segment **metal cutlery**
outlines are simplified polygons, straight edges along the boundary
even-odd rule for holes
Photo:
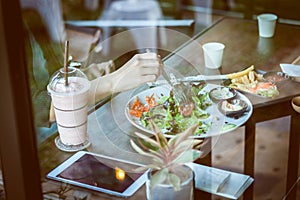
[[[163,76],[165,80],[164,81],[169,84],[172,88],[176,99],[178,100],[179,104],[187,104],[188,102],[187,98],[185,94],[180,88],[176,87],[177,83],[178,85],[179,83],[176,78],[174,74],[172,73],[168,74],[163,67],[162,72],[162,76]]]
[[[199,75],[195,76],[189,76],[181,78],[175,80],[177,83],[182,82],[195,82],[199,81],[216,80],[224,80],[229,79],[227,75]],[[166,80],[158,80],[155,82],[151,82],[147,84],[150,86],[157,86],[161,85],[168,84],[168,81]]]

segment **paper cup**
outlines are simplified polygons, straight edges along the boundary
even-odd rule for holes
[[[277,19],[277,16],[273,14],[271,14],[265,13],[267,14],[262,14],[257,17],[258,21],[258,25],[259,35],[260,37],[269,38],[273,37],[275,32],[276,23]]]
[[[221,67],[222,64],[223,54],[225,46],[224,44],[217,42],[209,42],[211,43],[207,43],[202,46],[204,54],[204,58],[205,64],[206,67],[212,69],[216,69],[220,67]]]

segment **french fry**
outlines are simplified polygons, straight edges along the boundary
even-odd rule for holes
[[[232,79],[243,76],[248,74],[249,72],[254,70],[254,65],[251,66],[246,69],[242,71],[229,74],[227,74],[227,77],[230,79]]]
[[[261,74],[255,73],[256,80],[261,81],[263,80],[263,74]]]
[[[255,72],[254,71],[250,71],[249,74],[249,78],[250,82],[254,82],[255,80]]]
[[[246,74],[242,76],[241,79],[242,79],[242,83],[246,85],[249,84],[250,84],[250,82],[248,78],[248,75]]]
[[[227,75],[231,80],[232,85],[231,83],[230,87],[241,90],[248,91],[250,87],[251,88],[256,87],[257,81],[258,83],[258,78],[260,78],[259,74],[258,74],[254,71],[254,67],[253,65],[244,70],[243,71],[230,74]]]
[[[256,94],[267,97],[272,97],[279,94],[279,93],[276,87],[272,83],[263,81],[263,75],[258,73],[254,71],[254,67],[252,64],[252,66],[240,72],[229,74],[226,76],[231,79],[231,83],[229,87],[239,90],[245,91],[247,92]]]

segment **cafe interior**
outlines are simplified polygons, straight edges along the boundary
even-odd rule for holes
[[[0,169],[0,200],[94,200],[190,199],[205,199],[221,200],[226,199],[263,200],[300,199],[299,167],[300,115],[300,0],[86,0],[1,0],[1,88],[5,91],[1,98]],[[145,120],[132,114],[138,98],[144,104],[153,93],[158,104],[160,96],[172,96],[170,90],[174,91],[175,101],[178,96],[177,85],[204,87],[196,94],[206,99],[207,107],[201,111],[202,115],[193,114],[201,132],[189,137],[201,141],[199,151],[201,155],[194,160],[192,189],[187,196],[180,189],[175,197],[166,189],[160,193],[166,193],[165,197],[158,197],[149,192],[146,179],[129,195],[111,192],[116,186],[120,173],[118,165],[115,169],[108,164],[118,160],[142,165],[151,164],[151,158],[136,151],[132,141],[138,141],[136,131],[144,138],[158,138]],[[79,152],[86,152],[105,157],[104,165],[115,171],[116,177],[106,177],[102,169],[94,167],[90,170],[88,165],[70,166],[70,160]],[[89,86],[88,91],[68,101],[67,95],[54,90],[59,79],[64,81],[64,86],[68,88],[77,77],[84,79]],[[154,80],[149,82],[134,76],[140,72],[138,67],[134,68],[129,66],[151,65],[150,53],[156,57],[162,66]],[[53,175],[63,168],[72,170],[67,176],[100,176],[98,182],[104,181],[104,186],[94,181],[91,187],[82,178],[65,179],[64,174]],[[60,124],[69,116],[65,113],[71,113],[74,123],[80,121],[85,137],[80,143],[72,143],[79,125]],[[86,104],[88,92],[105,90],[105,81],[113,83],[123,90],[112,89],[99,98],[92,94],[92,103]],[[218,101],[212,95],[212,88],[225,88],[234,96],[227,100],[223,93]],[[179,132],[162,127],[167,141],[172,141]],[[209,55],[205,45],[211,43],[224,47]],[[225,101],[230,106],[241,107],[242,111],[231,114],[223,106]],[[245,86],[255,82],[269,88],[252,89]],[[66,110],[68,105],[83,100],[85,105]],[[137,143],[140,148],[149,153],[145,144]],[[131,80],[119,81],[119,74]],[[125,88],[127,82],[132,82],[135,87]],[[63,131],[70,134],[64,141],[62,135]],[[213,57],[219,57],[220,64],[216,64]],[[120,169],[129,177],[131,172]],[[133,179],[132,185],[136,185],[138,179]],[[267,17],[266,24],[259,20]],[[110,185],[109,189],[103,189],[105,184]],[[84,169],[82,175],[78,168]]]

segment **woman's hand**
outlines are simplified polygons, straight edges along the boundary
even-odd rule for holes
[[[137,54],[134,56],[126,63],[120,68],[116,71],[107,75],[99,77],[91,81],[91,87],[89,96],[89,103],[90,105],[94,104],[107,96],[120,92],[132,89],[141,85],[148,82],[154,82],[160,74],[163,66],[160,56],[155,53],[146,53],[142,54]]]
[[[89,80],[92,80],[101,76],[103,76],[112,73],[114,70],[115,72],[115,66],[113,61],[112,60],[108,60],[110,61],[99,63],[94,63],[85,68],[84,68],[81,70],[85,73]]]
[[[160,56],[155,53],[146,53],[142,54],[137,54],[133,57],[118,70],[111,74],[114,81],[113,86],[113,92],[119,92],[127,90],[132,89],[142,84],[149,82],[154,82],[160,74],[163,66]]]

